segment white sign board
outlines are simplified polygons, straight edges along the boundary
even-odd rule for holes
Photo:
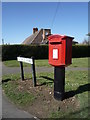
[[[33,60],[29,58],[19,57],[17,57],[17,59],[18,61],[28,63],[33,64]]]
[[[53,59],[58,59],[58,49],[53,49]]]

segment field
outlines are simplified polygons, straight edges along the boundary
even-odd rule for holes
[[[88,67],[88,58],[73,58],[72,61],[72,65],[71,63],[70,67]],[[4,61],[4,64],[8,67],[19,67],[20,66],[18,61],[16,60],[12,60],[8,61]],[[48,60],[47,59],[45,60],[35,60],[35,63],[37,67],[41,67],[45,66],[48,67],[52,67],[48,64]],[[28,67],[28,64],[26,63],[24,63],[24,67]]]
[[[90,90],[90,83],[88,83],[88,71],[74,71],[70,69],[71,70],[67,70],[65,74],[65,97],[63,101],[59,101],[55,100],[53,96],[54,82],[54,73],[48,73],[47,71],[43,73],[38,73],[37,76],[37,86],[35,87],[33,87],[32,78],[32,74],[30,77],[30,74],[25,74],[25,81],[21,81],[20,76],[19,74],[14,74],[4,75],[2,81],[2,85],[4,93],[5,93],[10,100],[14,102],[14,104],[21,109],[23,109],[26,111],[27,111],[41,119],[44,118],[84,118],[88,118],[90,117],[88,113],[89,109],[90,111],[90,107],[88,104],[88,93]],[[72,63],[71,67],[81,67],[83,70],[83,67],[87,67],[89,65],[87,64],[88,58],[80,58],[78,59],[73,59],[73,65]],[[40,63],[41,68],[42,66],[43,68],[45,64],[49,68],[47,59],[42,62],[42,60],[37,60],[36,63],[38,67]],[[3,62],[9,66],[10,66],[10,61]],[[17,63],[14,62],[16,67]]]

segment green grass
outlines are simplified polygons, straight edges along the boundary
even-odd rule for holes
[[[66,92],[73,92],[76,94],[74,95],[77,100],[78,100],[80,108],[79,106],[79,109],[76,111],[74,111],[74,108],[69,108],[67,112],[60,111],[52,112],[50,116],[52,118],[87,118],[88,116],[88,112],[90,109],[90,107],[88,105],[88,91],[90,91],[90,84],[88,84],[88,72],[86,71],[80,72],[82,71],[67,71],[66,74],[65,88]]]
[[[8,60],[10,61],[5,61],[3,62],[5,66],[6,65],[8,67],[19,67],[20,65],[20,63],[16,60]],[[35,60],[35,64],[37,67],[41,67],[45,66],[48,67],[52,67],[48,64],[48,60]],[[26,67],[32,66],[31,65],[23,62],[23,66]]]
[[[3,62],[5,66],[6,65],[8,67],[19,67],[20,66],[20,62],[19,62],[16,60],[8,60],[10,61],[5,61]],[[23,63],[24,68],[25,67],[28,67],[30,65],[26,63]]]
[[[88,58],[73,58],[72,61],[72,65],[71,63],[70,67],[88,67]],[[42,66],[46,67],[44,66],[48,67],[51,67],[51,65],[49,65],[48,60],[44,59],[46,60],[35,60],[35,63],[37,67],[44,67]],[[14,60],[9,60],[11,61],[5,61],[3,62],[6,66],[11,67],[19,67],[20,65],[18,61]],[[25,63],[24,62],[24,67],[26,67],[31,66],[29,64]]]
[[[49,117],[52,118],[87,118],[88,116],[88,108],[89,110],[88,101],[88,91],[90,91],[90,84],[88,84],[88,72],[86,71],[66,71],[65,77],[66,75],[65,84],[65,91],[68,92],[73,92],[76,94],[74,95],[77,100],[79,104],[79,109],[77,110],[73,110],[75,109],[71,107],[70,106],[66,112],[65,112],[61,110],[59,111],[57,110],[56,112],[51,109],[51,113]],[[14,81],[18,81],[18,79],[20,79],[19,73],[18,75],[13,75],[13,74],[11,75],[4,75],[3,77],[3,81],[4,81],[2,85],[6,95],[15,103],[19,105],[25,107],[23,106],[29,105],[33,103],[34,105],[34,101],[36,98],[37,97],[32,94],[25,92],[27,91],[22,92],[18,91],[18,83]],[[54,83],[53,85],[54,74],[52,73],[41,73],[37,74],[37,80],[39,84],[41,84],[45,83],[45,85],[52,88],[53,90],[53,87]],[[33,76],[29,74],[25,74],[25,77],[30,78]],[[10,80],[6,82],[5,82],[6,80]],[[11,81],[13,82],[10,82]]]
[[[33,102],[36,98],[34,95],[29,93],[25,91],[21,92],[23,91],[18,91],[18,82],[14,82],[17,81],[20,79],[20,78],[18,74],[17,75],[11,74],[13,75],[4,75],[2,81],[3,82],[2,87],[3,88],[6,95],[6,96],[10,98],[11,100],[12,101],[16,104],[23,107],[24,106],[28,106],[28,103],[29,105],[33,103]]]
[[[36,60],[35,62],[37,67],[44,67],[42,66],[47,67],[51,67],[51,64],[50,66],[47,59],[45,60]]]
[[[72,65],[71,63],[70,67],[88,67],[88,58],[73,58],[72,61]]]

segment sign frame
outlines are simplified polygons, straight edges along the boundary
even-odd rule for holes
[[[32,65],[32,71],[33,85],[35,88],[36,84],[36,77],[35,66],[34,57],[29,58],[21,57],[17,57],[17,61],[21,62],[20,63],[21,73],[21,79],[24,80],[24,75],[23,66],[23,62],[28,63]]]

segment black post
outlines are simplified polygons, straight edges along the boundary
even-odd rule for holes
[[[33,85],[35,88],[36,84],[36,77],[35,66],[34,57],[31,57],[33,61],[32,67],[32,71],[33,81]]]
[[[64,89],[65,85],[65,67],[54,67],[54,98],[58,100],[63,100],[64,96],[65,88]]]
[[[21,72],[21,79],[24,80],[24,75],[23,66],[23,62],[20,62]]]

